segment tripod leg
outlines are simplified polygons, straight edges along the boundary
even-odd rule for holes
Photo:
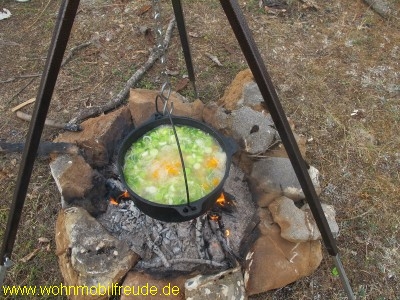
[[[27,191],[33,168],[34,161],[37,151],[54,88],[60,68],[62,60],[74,20],[79,4],[80,0],[64,0],[61,5],[48,54],[46,65],[42,77],[32,118],[26,140],[26,146],[23,152],[12,203],[11,206],[0,255],[0,270],[4,273],[10,258],[13,249],[20,219],[26,196]],[[4,283],[0,282],[1,286]]]
[[[192,82],[196,98],[198,98],[197,90],[195,83],[195,77],[192,57],[189,43],[186,28],[185,22],[183,14],[183,9],[181,4],[181,0],[172,0],[172,3],[179,33],[185,60],[188,73],[189,79]]]
[[[340,262],[338,254],[338,249],[323,211],[319,200],[303,159],[276,92],[249,28],[246,22],[237,0],[219,0],[223,8],[250,68],[278,131],[303,191],[319,229],[326,248],[331,256],[334,256],[336,260]],[[338,268],[343,285],[350,299],[355,299],[343,268]]]

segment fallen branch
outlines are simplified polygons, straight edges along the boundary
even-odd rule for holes
[[[172,265],[182,263],[189,264],[187,263],[198,264],[203,264],[221,268],[225,268],[227,267],[227,263],[223,262],[222,263],[210,260],[205,259],[185,258],[179,258],[175,259],[170,259],[169,262]],[[144,268],[158,268],[162,266],[163,266],[163,264],[160,260],[160,262],[151,263],[143,261],[139,261],[137,266]]]
[[[33,83],[33,81],[37,78],[35,77],[34,77],[30,79],[28,83],[15,94],[7,103],[9,103],[21,93],[31,84]],[[38,76],[40,76],[39,74]]]
[[[39,77],[42,75],[39,73],[37,74],[32,74],[20,75],[6,79],[7,80],[0,81],[0,83],[8,83],[16,80],[17,79],[34,78]]]
[[[71,126],[75,126],[84,120],[90,117],[96,116],[110,111],[116,108],[121,105],[124,100],[128,97],[130,89],[136,84],[151,67],[155,62],[161,55],[160,50],[159,52],[155,46],[152,50],[148,59],[132,76],[126,83],[125,87],[119,92],[117,96],[105,104],[101,106],[93,106],[81,111],[67,123],[71,125]],[[171,38],[173,29],[175,25],[175,20],[173,17],[169,23],[169,24],[165,34],[164,41],[164,48],[167,49]]]
[[[44,156],[51,154],[70,154],[75,155],[81,153],[79,148],[76,144],[68,143],[40,142],[37,152],[37,155]],[[0,142],[0,154],[11,153],[15,153],[15,152],[19,153],[24,150],[25,144],[23,143],[14,143]]]
[[[219,61],[218,57],[213,55],[209,53],[205,53],[206,56],[212,60],[212,62],[214,62],[217,66],[221,67],[224,65]]]
[[[53,127],[66,130],[69,131],[78,131],[82,130],[80,126],[81,125],[65,123],[60,123],[50,119],[46,119],[45,121],[45,125],[52,127]],[[19,111],[17,111],[16,114],[17,117],[21,119],[29,122],[32,118],[32,116],[23,112]]]
[[[150,249],[160,258],[163,264],[166,268],[168,268],[170,267],[170,263],[167,259],[164,254],[161,250],[151,239],[149,235],[146,235],[147,241],[146,243],[149,248]]]
[[[195,230],[196,241],[197,249],[198,254],[201,259],[206,259],[208,255],[204,248],[206,248],[203,236],[203,230],[207,216],[208,215],[203,215],[203,216],[196,219]]]
[[[11,109],[12,112],[15,112],[27,105],[32,103],[35,102],[36,99],[34,98],[32,98],[28,100],[23,102],[16,106]]]
[[[83,48],[87,47],[93,43],[90,41],[88,41],[71,48],[68,54],[64,59],[61,64],[61,67],[64,67],[72,58],[76,52]]]
[[[382,17],[388,19],[392,13],[392,9],[390,7],[388,2],[384,0],[364,0],[374,11]]]

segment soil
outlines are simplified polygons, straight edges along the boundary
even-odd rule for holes
[[[341,232],[337,240],[342,261],[357,299],[398,299],[400,292],[400,237],[399,233],[400,139],[398,134],[400,117],[400,40],[399,21],[400,1],[386,0],[392,12],[384,19],[363,1],[328,1],[292,0],[287,4],[266,9],[264,5],[272,1],[247,0],[240,3],[286,112],[296,125],[296,131],[307,138],[307,161],[322,173],[322,201],[335,206]],[[145,63],[154,44],[152,11],[146,9],[152,1],[136,0],[82,0],[68,44],[66,55],[75,47],[90,42],[90,44],[73,52],[74,56],[61,68],[47,118],[66,123],[87,107],[104,104],[117,95],[135,71]],[[0,9],[7,8],[13,15],[0,21],[0,46],[1,56],[0,79],[0,137],[2,142],[24,142],[29,124],[17,118],[11,108],[36,96],[61,1],[37,0],[22,3],[9,0],[0,0]],[[36,160],[12,257],[15,264],[7,273],[5,285],[60,285],[62,279],[58,270],[54,241],[54,224],[60,205],[60,198],[48,167],[49,157],[40,157]],[[218,100],[238,72],[248,67],[218,1],[183,1],[196,75],[196,84],[200,99],[205,102]],[[331,257],[325,251],[325,258],[315,273],[284,288],[259,295],[253,299],[346,299]],[[0,200],[0,222],[3,234],[9,213],[20,162],[20,154],[0,154],[0,177],[3,196]],[[173,88],[181,86],[187,72],[176,28],[167,52],[167,66]],[[159,90],[162,83],[160,75],[161,67],[157,62],[134,87]],[[164,30],[172,15],[172,7],[168,1],[162,1]],[[60,133],[60,129],[46,127],[42,136],[43,141],[51,140]],[[180,92],[194,101],[194,88],[189,83]],[[32,113],[33,105],[20,109],[26,113]],[[210,55],[217,57],[222,67],[210,59]],[[8,295],[5,299],[16,299]]]

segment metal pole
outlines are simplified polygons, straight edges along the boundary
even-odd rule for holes
[[[340,262],[337,246],[323,211],[321,205],[310,177],[304,160],[301,154],[274,87],[252,35],[241,10],[236,0],[219,0],[223,8],[237,39],[262,95],[281,138],[293,167],[320,232],[326,248],[330,255],[335,257],[335,261]],[[343,268],[338,268],[343,285],[348,295],[349,299],[355,299]]]
[[[188,73],[189,79],[192,82],[196,98],[198,98],[198,95],[195,83],[195,76],[192,57],[189,42],[184,18],[182,5],[180,0],[172,0],[172,3],[179,33],[185,60]]]
[[[47,58],[46,65],[44,69],[35,105],[26,140],[25,147],[23,152],[12,203],[4,236],[0,256],[1,261],[0,266],[0,283],[2,286],[6,269],[10,264],[10,258],[14,245],[21,215],[24,204],[29,183],[31,176],[36,155],[48,110],[61,64],[74,20],[79,4],[80,0],[63,0],[59,12]]]

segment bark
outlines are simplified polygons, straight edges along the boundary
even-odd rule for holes
[[[105,104],[101,106],[93,106],[81,111],[67,123],[74,126],[76,126],[84,120],[88,118],[96,116],[110,111],[115,109],[122,104],[124,100],[128,97],[130,89],[136,85],[141,79],[144,75],[153,65],[157,59],[161,56],[159,52],[156,47],[151,51],[148,59],[131,77],[126,83],[123,89],[119,92],[117,96]],[[169,24],[165,34],[164,41],[164,48],[167,49],[171,38],[173,29],[175,25],[175,20],[173,17],[169,23]]]

